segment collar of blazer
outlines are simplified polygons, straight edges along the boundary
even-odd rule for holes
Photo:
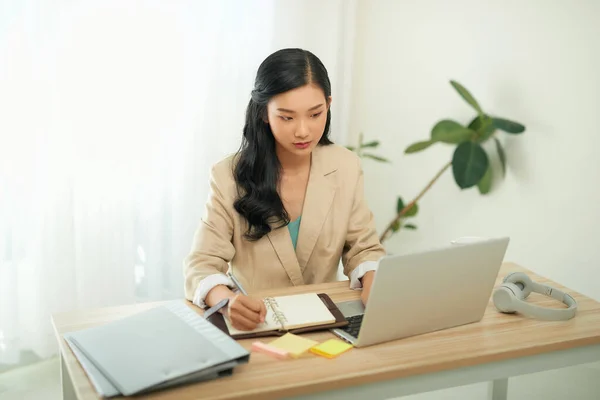
[[[296,250],[294,250],[287,226],[273,230],[267,235],[283,267],[286,271],[293,285],[301,285],[305,283],[302,274],[312,253],[324,223],[332,205],[335,194],[335,185],[326,177],[337,170],[337,165],[324,154],[327,150],[326,146],[318,146],[312,151],[311,168],[303,206],[301,223],[297,241]]]

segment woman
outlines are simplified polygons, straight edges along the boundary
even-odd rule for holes
[[[372,215],[363,196],[363,176],[359,158],[352,152],[334,144],[328,139],[331,116],[331,87],[327,72],[320,60],[310,52],[299,49],[283,49],[271,55],[260,65],[246,113],[242,144],[238,153],[216,164],[211,171],[210,194],[201,223],[194,237],[192,249],[184,264],[186,298],[201,307],[224,307],[233,326],[238,329],[251,330],[264,320],[266,311],[262,300],[233,292],[235,284],[226,274],[229,268],[241,286],[250,293],[264,289],[335,281],[341,257],[345,275],[349,277],[351,288],[363,288],[361,299],[366,303],[378,260],[385,254],[377,236]]]

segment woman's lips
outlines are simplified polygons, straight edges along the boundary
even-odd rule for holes
[[[295,148],[303,149],[308,148],[311,142],[310,141],[308,142],[304,142],[294,143]]]

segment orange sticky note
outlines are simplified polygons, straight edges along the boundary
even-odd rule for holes
[[[310,351],[315,354],[328,358],[333,358],[347,351],[353,347],[352,345],[340,340],[336,339],[331,339],[311,348]]]
[[[252,351],[260,352],[274,357],[280,359],[284,359],[288,358],[289,354],[287,351],[274,347],[259,341],[255,341],[257,342],[253,342],[252,347],[251,346]]]

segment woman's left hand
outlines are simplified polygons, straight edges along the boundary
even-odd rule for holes
[[[362,284],[363,288],[362,290],[361,297],[362,302],[366,307],[367,301],[369,296],[372,283],[373,280],[375,275],[375,271],[368,271],[361,279]]]

